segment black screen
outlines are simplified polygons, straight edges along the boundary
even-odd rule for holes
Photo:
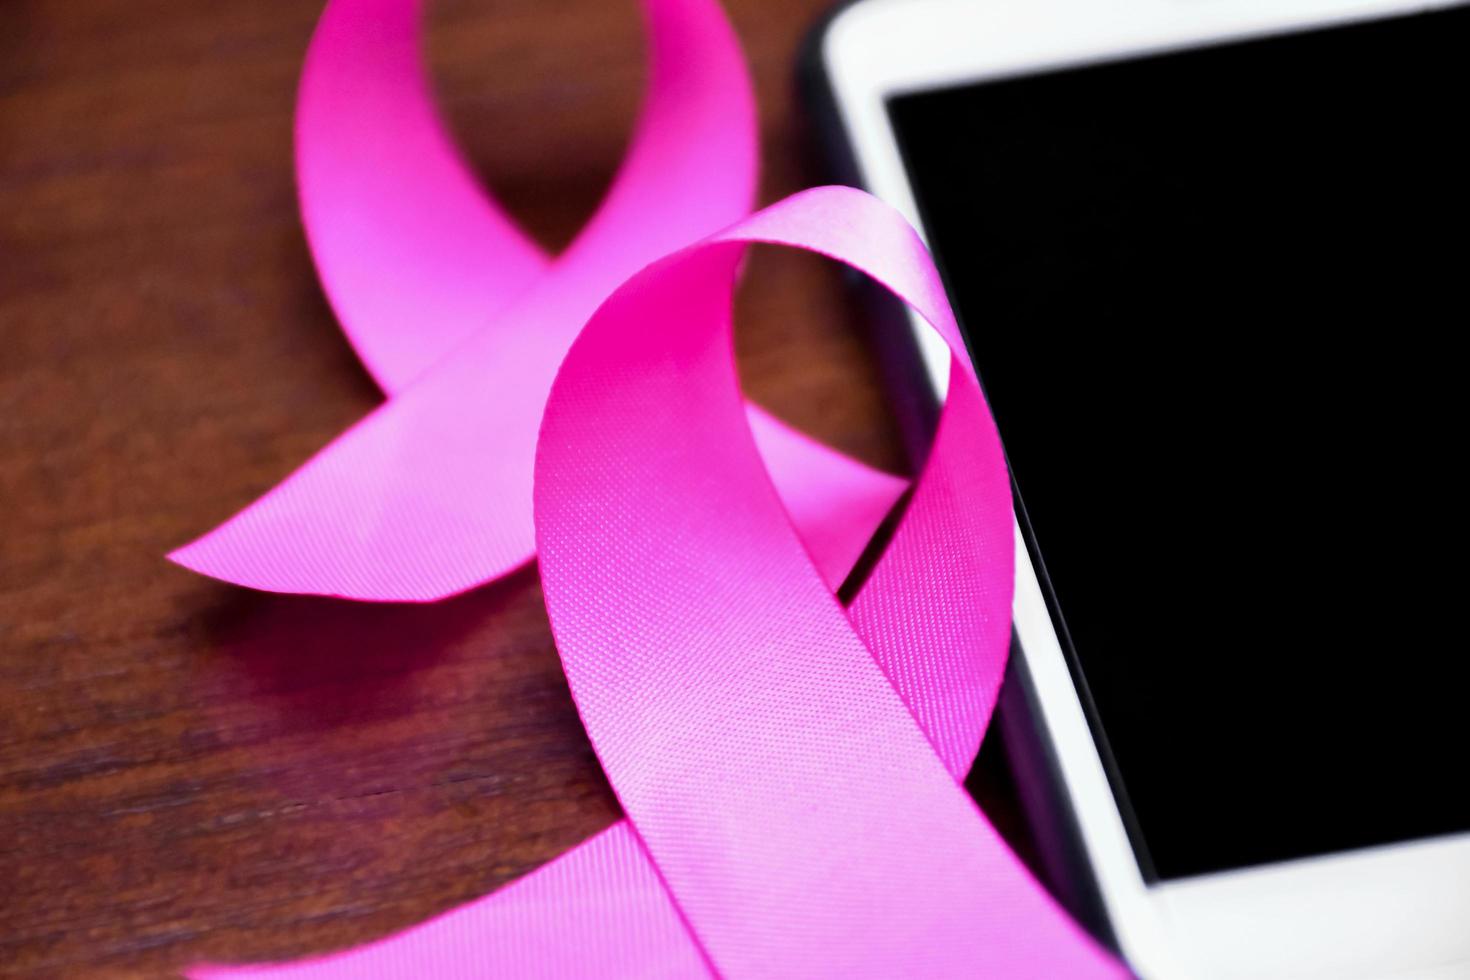
[[[1169,878],[1470,829],[1462,595],[1465,531],[1463,338],[1470,321],[1466,67],[1470,60],[1470,9],[1458,9],[896,97],[889,107],[924,222],[991,402],[1072,657],[1146,876]]]

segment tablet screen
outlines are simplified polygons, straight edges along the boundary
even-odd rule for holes
[[[1465,543],[1463,334],[1470,323],[1470,140],[1465,136],[1470,10],[1460,9],[901,96],[888,106],[924,222],[988,394],[1083,687],[1146,876],[1168,879],[1470,829],[1470,722],[1460,621]]]

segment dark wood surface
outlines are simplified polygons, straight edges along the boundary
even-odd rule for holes
[[[569,701],[532,570],[438,606],[392,607],[256,594],[197,577],[165,562],[163,554],[244,506],[380,400],[320,297],[295,213],[290,154],[292,91],[319,1],[12,0],[0,8],[0,973],[16,976],[167,976],[189,962],[285,958],[371,940],[493,890],[601,829],[619,814]],[[512,209],[548,245],[564,244],[596,202],[622,152],[642,80],[641,37],[631,1],[443,0],[432,5],[430,54],[442,100],[469,157]],[[833,268],[784,253],[758,256],[740,300],[741,356],[749,393],[794,422],[873,463],[898,466],[899,451],[853,305]],[[730,10],[754,67],[762,110],[765,201],[819,180],[791,84],[798,45],[824,0],[730,0]]]

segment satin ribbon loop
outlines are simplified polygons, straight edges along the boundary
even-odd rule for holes
[[[994,695],[1009,639],[1012,522],[1003,456],[980,390],[924,249],[899,215],[863,193],[826,187],[798,195],[636,275],[599,309],[567,353],[546,409],[535,476],[537,546],[548,611],[577,706],[619,799],[695,935],[721,973],[733,976],[967,976],[982,968],[1003,976],[1077,976],[1100,963],[1097,950],[1019,865],[941,760],[881,666],[929,662],[941,687],[967,683]],[[875,629],[871,645],[862,633],[876,618],[848,619],[786,516],[744,420],[730,337],[731,291],[743,244],[767,241],[824,253],[876,277],[928,319],[950,346],[956,365],[930,460],[895,536],[924,542],[944,533],[949,548],[974,560],[936,568],[922,550],[895,551],[882,582],[927,579],[926,589],[875,600],[903,622],[960,600],[981,606],[977,634],[953,637],[946,650],[917,649],[905,634]],[[971,472],[988,491],[958,510],[928,488],[929,473]],[[1017,934],[1013,916],[1032,926]]]

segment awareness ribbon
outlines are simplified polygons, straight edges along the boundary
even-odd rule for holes
[[[304,220],[325,288],[355,347],[390,398],[260,501],[172,557],[197,571],[258,588],[379,600],[431,600],[478,585],[537,557],[550,620],[578,710],[627,818],[502,890],[398,935],[322,959],[267,967],[196,967],[193,977],[965,976],[1082,977],[1126,975],[1029,876],[960,785],[994,707],[1008,649],[1014,538],[1010,491],[998,438],[931,261],[916,234],[888,207],[852,188],[818,188],[747,217],[754,177],[754,110],[737,43],[714,0],[646,0],[652,65],[648,97],[628,156],[601,208],[564,256],[545,259],[475,185],[434,115],[418,52],[418,4],[409,0],[332,0],[311,43],[298,105],[297,162]],[[915,309],[952,349],[951,383],[930,454],[891,542],[848,609],[833,593],[905,485],[817,444],[742,401],[734,366],[729,302],[745,246],[756,241],[811,250],[868,273]]]

